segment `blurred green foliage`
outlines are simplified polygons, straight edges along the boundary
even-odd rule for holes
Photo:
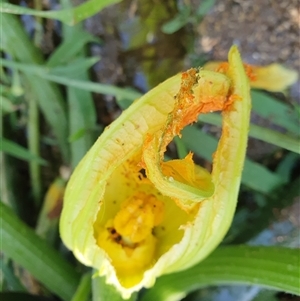
[[[17,296],[6,293],[26,292],[31,289],[22,283],[24,277],[15,271],[21,266],[38,280],[39,294],[49,297],[53,294],[64,300],[121,300],[113,288],[107,286],[102,278],[95,277],[88,271],[66,253],[58,238],[57,221],[62,200],[60,196],[70,172],[77,164],[103,130],[104,125],[98,121],[99,113],[92,93],[99,93],[113,96],[121,109],[125,109],[142,94],[132,88],[92,82],[90,78],[90,68],[100,60],[99,56],[91,57],[87,55],[89,45],[101,43],[100,39],[84,30],[81,22],[119,0],[91,0],[73,8],[69,0],[62,0],[60,11],[40,11],[4,2],[0,3],[2,29],[1,42],[2,53],[0,74],[1,86],[1,116],[2,120],[1,137],[1,230],[2,234],[0,267],[2,272],[1,283],[1,300],[11,300]],[[271,123],[272,128],[251,124],[249,136],[273,145],[274,149],[262,161],[247,157],[243,175],[240,200],[232,227],[224,241],[224,245],[246,243],[269,226],[274,219],[273,208],[279,210],[292,204],[299,193],[299,106],[294,103],[290,105],[265,92],[252,90],[253,112]],[[155,286],[145,293],[133,296],[131,300],[179,300],[191,292],[208,285],[245,283],[256,284],[299,295],[299,251],[290,249],[226,246],[217,250],[204,262],[184,272],[161,277]],[[198,24],[213,6],[216,1],[206,0],[201,2],[195,11],[187,2],[168,1],[168,7],[161,3],[153,6],[147,1],[140,6],[141,18],[137,18],[132,24],[123,24],[131,37],[124,50],[128,52],[142,48],[142,69],[149,85],[153,86],[183,67],[183,62],[177,54],[164,60],[157,56],[157,46],[144,47],[150,34],[156,33],[163,40],[175,38],[171,35],[183,29],[187,24]],[[190,149],[199,160],[209,165],[218,140],[206,129],[218,129],[222,119],[216,114],[200,116],[196,125],[185,129],[182,134],[182,139],[175,139],[175,150],[169,155],[184,157]],[[18,18],[12,14],[22,15],[26,14],[62,21],[61,42],[46,59],[40,49],[36,47]],[[276,300],[274,292],[266,290],[259,293],[253,300]],[[22,300],[30,300],[31,296],[22,295]],[[251,196],[250,206],[245,196]],[[53,223],[51,216],[57,218]]]

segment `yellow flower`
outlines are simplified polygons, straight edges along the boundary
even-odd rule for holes
[[[66,245],[81,262],[98,270],[100,275],[105,275],[108,283],[113,284],[125,298],[144,287],[151,287],[158,276],[188,268],[203,259],[220,243],[230,226],[235,209],[245,155],[249,122],[250,101],[248,80],[236,46],[231,48],[229,55],[229,66],[225,73],[192,69],[169,79],[150,91],[138,100],[107,128],[82,160],[74,172],[67,186],[60,224],[61,237]],[[222,136],[214,156],[212,173],[194,164],[191,153],[184,159],[164,162],[163,157],[167,146],[183,127],[195,121],[200,113],[206,113],[220,109],[223,114],[223,125]]]
[[[277,63],[274,63],[266,66],[262,66],[244,65],[248,76],[250,80],[250,84],[252,88],[261,89],[273,92],[283,92],[290,86],[297,82],[298,78],[298,73],[294,70],[289,69]],[[206,63],[203,67],[206,70],[212,70],[221,71],[226,69],[227,63],[215,61]]]

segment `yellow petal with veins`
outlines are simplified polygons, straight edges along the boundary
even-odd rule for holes
[[[294,70],[289,69],[277,63],[272,64],[267,66],[262,67],[254,66],[253,69],[256,78],[251,83],[251,87],[259,89],[264,89],[273,92],[279,92],[283,91],[296,82],[298,78],[298,73]]]
[[[193,69],[170,78],[150,91],[133,104],[115,121],[102,134],[76,168],[67,186],[60,224],[60,231],[63,241],[81,262],[98,270],[100,275],[105,275],[108,283],[113,284],[125,298],[144,287],[151,287],[159,275],[185,269],[206,257],[221,241],[229,227],[234,213],[246,149],[250,107],[249,83],[236,46],[231,48],[229,55],[229,65],[225,72],[217,72]],[[191,153],[183,159],[164,162],[164,153],[168,145],[176,135],[180,135],[181,128],[197,120],[198,114],[221,110],[223,115],[223,130],[219,144],[214,156],[212,173],[194,164]]]
[[[272,92],[283,92],[290,86],[297,82],[298,78],[298,74],[295,70],[289,69],[277,63],[275,63],[265,66],[245,65],[248,75],[250,79],[250,84],[252,88],[263,89]],[[224,71],[226,68],[226,64],[223,62],[219,62],[215,61],[206,63],[203,67],[205,70]]]

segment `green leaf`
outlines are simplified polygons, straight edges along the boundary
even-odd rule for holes
[[[12,266],[11,262],[5,262],[3,257],[1,257],[0,260],[0,267],[2,271],[3,278],[7,281],[7,283],[12,290],[21,292],[23,291],[25,292],[26,290],[22,284],[19,278],[15,275],[13,266]]]
[[[17,108],[11,101],[11,100],[4,96],[0,95],[0,107],[1,115],[5,115],[5,114],[14,112]]]
[[[163,24],[162,29],[161,27],[162,32],[168,34],[172,34],[177,31],[188,23],[191,11],[191,10],[190,6],[185,6],[174,18],[167,22]]]
[[[259,247],[237,246],[219,248],[215,251],[205,260],[193,267],[184,271],[164,276],[158,279],[154,287],[149,290],[142,296],[141,301],[175,301],[180,300],[185,297],[188,293],[200,288],[211,285],[222,285],[226,284],[233,285],[240,284],[253,285],[257,285],[298,295],[300,295],[299,278],[299,250],[276,247]]]
[[[269,193],[281,185],[285,184],[285,180],[277,174],[272,172],[262,165],[256,162],[246,158],[244,168],[242,179],[242,183],[251,188],[255,190],[264,194],[268,194]]]
[[[11,94],[15,97],[19,97],[23,95],[24,95],[24,90],[22,86],[21,85],[21,81],[19,73],[17,70],[12,70],[12,77]]]
[[[286,180],[287,183],[290,179],[291,174],[293,169],[296,165],[298,160],[299,160],[299,156],[295,153],[290,153],[290,152],[283,158],[282,158],[278,165],[276,169],[276,173],[281,175],[282,178]]]
[[[300,154],[300,142],[299,138],[288,136],[290,135],[280,133],[270,129],[255,125],[251,124],[250,126],[250,130],[249,135],[252,137],[269,143],[293,152]]]
[[[40,120],[38,102],[35,96],[30,93],[26,91],[25,96],[28,104],[28,108],[27,112],[28,116],[27,129],[28,134],[27,143],[29,151],[36,156],[40,156]],[[33,197],[37,208],[40,204],[42,193],[42,182],[41,171],[40,167],[38,163],[34,161],[29,161],[29,172]]]
[[[252,104],[252,110],[262,117],[268,119],[271,123],[275,124],[284,128],[290,132],[296,134],[294,135],[299,135],[299,128],[300,124],[299,119],[296,113],[291,106],[278,101],[273,97],[265,93],[255,90],[251,90]]]
[[[284,180],[278,175],[270,171],[263,166],[247,158],[246,157],[242,179],[242,183],[251,188],[262,193],[267,194],[269,193],[277,187],[283,184]],[[217,144],[217,139],[201,131],[195,127],[186,127],[182,132],[182,139],[186,146],[198,155],[207,160],[212,162],[212,153],[216,150]]]
[[[177,136],[175,138],[174,136],[174,141],[177,149],[178,157],[181,159],[185,157],[188,153],[188,151],[185,145],[181,139]]]
[[[82,276],[78,287],[77,288],[77,289],[71,300],[72,301],[88,301],[91,294],[91,283],[92,285],[91,278],[91,274],[89,271]]]
[[[71,144],[71,164],[73,168],[77,165],[82,158],[92,145],[96,139],[95,134],[91,129],[95,128],[96,124],[96,113],[93,100],[90,92],[79,89],[72,87],[68,87],[68,96],[69,116],[70,120],[69,121],[70,135],[72,136],[77,134],[84,129],[84,132],[80,139],[74,140]],[[79,78],[84,79],[88,79],[87,74],[83,75]]]
[[[91,0],[83,3],[74,8],[70,9],[66,9],[55,11],[40,11],[32,9],[11,4],[7,3],[0,3],[0,12],[5,13],[21,15],[29,15],[38,16],[51,19],[55,19],[60,21],[69,25],[73,25],[90,17],[98,12],[104,8],[115,3],[120,2],[120,0]]]
[[[199,16],[203,16],[207,14],[214,5],[216,1],[214,0],[202,0],[197,10],[196,15]]]
[[[69,134],[72,136],[83,130],[83,134],[80,139],[73,140],[70,146],[71,152],[71,165],[74,169],[79,162],[92,145],[96,139],[95,132],[91,130],[96,127],[96,112],[92,95],[89,91],[83,90],[76,87],[67,87],[67,96],[69,116]],[[59,59],[69,62],[69,66],[74,66],[74,62],[70,62],[69,52],[68,48],[72,47],[73,48],[71,55],[78,60],[87,60],[84,47],[87,42],[96,41],[90,34],[82,29],[82,25],[78,23],[78,25],[71,27],[63,25],[64,42],[63,42],[58,55],[56,55],[57,60],[51,60],[56,64],[60,62]],[[89,80],[88,70],[89,66],[82,66],[81,73],[77,74],[71,74],[71,77],[80,80]],[[61,4],[63,8],[71,8],[72,3],[68,0],[62,0]],[[92,58],[95,63],[95,58]]]
[[[100,41],[87,32],[80,29],[76,27],[76,29],[74,33],[67,36],[65,40],[58,46],[55,51],[50,57],[47,62],[46,66],[51,67],[58,66],[67,62],[69,62],[81,52],[86,44],[90,42],[98,42]]]
[[[67,64],[57,66],[53,68],[49,69],[54,74],[66,77],[75,78],[82,75],[84,73],[100,60],[100,57],[91,57],[87,58],[81,57],[71,61]]]
[[[2,151],[5,153],[20,159],[28,161],[35,161],[43,165],[47,165],[47,161],[30,153],[27,149],[21,146],[16,143],[11,141],[4,138],[1,138],[0,143],[0,151]]]
[[[85,135],[86,131],[86,129],[85,128],[81,128],[79,129],[71,135],[69,136],[68,141],[71,142],[71,143],[76,141],[80,139]]]
[[[25,89],[28,101],[32,98],[38,102],[39,107],[44,115],[58,141],[65,162],[67,163],[69,157],[67,139],[67,118],[62,95],[57,86],[39,77],[32,74],[24,74],[25,80]],[[43,58],[41,52],[33,45],[21,24],[14,15],[2,14],[1,17],[2,26],[1,45],[4,51],[11,56],[14,60],[28,63],[34,66],[43,63]],[[14,68],[12,63],[10,67]]]
[[[6,60],[0,59],[0,64],[6,67],[14,67],[22,71],[32,75],[33,74],[48,80],[65,85],[75,87],[79,89],[86,90],[92,92],[113,95],[119,98],[127,99],[131,99],[133,100],[138,98],[142,95],[140,93],[132,89],[120,88],[112,85],[96,83],[85,80],[78,80],[57,75],[49,73],[49,69],[41,67],[37,65],[31,65],[13,62]]]
[[[249,132],[249,136],[269,143],[286,149],[294,152],[300,154],[300,143],[299,138],[293,137],[289,135],[285,134],[263,127],[252,124],[251,123]],[[199,117],[200,121],[214,125],[221,126],[222,119],[221,115],[217,114],[204,114]]]
[[[141,95],[138,92],[123,88],[120,88],[112,85],[95,83],[89,81],[70,79],[71,78],[66,78],[53,75],[48,75],[46,74],[41,76],[45,77],[43,78],[62,84],[66,84],[64,85],[75,87],[92,92],[105,94],[112,95],[119,97],[134,99],[138,98]]]
[[[79,276],[73,267],[64,260],[57,251],[53,249],[43,240],[34,233],[34,231],[21,221],[7,206],[0,202],[0,209],[1,213],[0,218],[0,222],[2,227],[1,232],[1,251],[6,255],[31,273],[36,279],[47,287],[50,291],[59,296],[64,300],[69,301],[75,292],[79,282]]]
[[[244,214],[238,211],[236,215],[232,226],[229,231],[227,238],[225,241],[226,243],[230,242],[232,244],[240,244],[245,243],[256,236],[270,226],[270,223],[276,219],[276,214],[274,214],[274,208],[280,211],[280,210],[292,205],[299,194],[299,189],[300,177],[298,177],[292,181],[288,182],[282,186],[265,196],[260,195],[256,193],[253,196],[253,201],[258,204],[259,208],[255,210],[248,210],[244,209]],[[268,231],[273,234],[274,240],[278,236],[275,231]],[[240,218],[239,222],[236,217]]]
[[[37,76],[31,75],[27,75],[26,79],[31,89],[34,96],[38,102],[39,107],[44,115],[54,134],[57,139],[62,154],[65,162],[68,162],[69,153],[69,149],[67,143],[67,116],[63,101],[62,95],[56,85],[48,82],[42,79]]]

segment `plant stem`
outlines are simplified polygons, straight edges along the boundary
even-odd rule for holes
[[[28,104],[28,147],[30,152],[36,156],[40,156],[39,141],[40,136],[39,133],[39,114],[37,101],[34,97],[30,97]],[[41,172],[39,163],[33,160],[31,160],[29,164],[29,170],[33,196],[36,206],[40,205],[42,185],[41,184]]]
[[[35,23],[34,41],[34,45],[39,48],[40,48],[41,44],[42,44],[43,30],[42,23],[42,19],[40,16],[36,16],[35,18],[36,24]],[[34,0],[34,6],[35,10],[37,10],[41,11],[43,7],[42,6],[42,1],[38,0]]]

